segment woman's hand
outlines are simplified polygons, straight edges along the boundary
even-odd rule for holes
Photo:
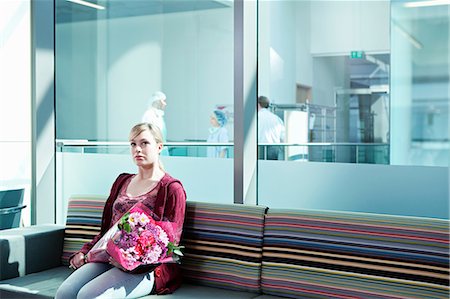
[[[84,265],[86,263],[85,259],[85,255],[81,252],[80,252],[75,255],[74,255],[70,261],[70,268],[77,269]]]

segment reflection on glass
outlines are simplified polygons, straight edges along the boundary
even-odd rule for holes
[[[411,165],[450,166],[449,114],[450,92],[449,76],[450,72],[449,38],[450,24],[450,5],[441,1],[440,5],[435,5],[430,1],[392,1],[391,41],[393,66],[392,71],[392,132],[391,136],[392,152],[391,164]]]

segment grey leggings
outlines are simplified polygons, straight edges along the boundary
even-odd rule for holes
[[[61,285],[57,291],[55,299],[70,299],[74,298],[81,299],[104,298],[134,298],[144,296],[151,293],[154,283],[154,277],[153,272],[141,274],[133,274],[127,273],[107,263],[87,263],[71,274]]]

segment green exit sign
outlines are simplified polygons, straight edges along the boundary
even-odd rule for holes
[[[351,51],[350,58],[355,59],[360,59],[364,58],[364,52],[362,51]]]

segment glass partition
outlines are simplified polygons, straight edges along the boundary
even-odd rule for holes
[[[283,122],[284,133],[275,146],[275,162],[268,158],[275,144],[260,139],[258,143],[259,157],[257,177],[259,205],[278,206],[400,213],[407,203],[405,189],[415,186],[407,193],[413,203],[407,215],[417,215],[428,206],[419,202],[433,186],[434,207],[423,215],[446,217],[448,193],[448,168],[448,85],[448,8],[410,7],[415,1],[258,1],[258,71],[255,75],[259,96],[266,96],[270,102],[266,110]],[[239,176],[241,169],[233,170],[233,64],[233,24],[234,10],[232,1],[96,1],[101,8],[84,7],[68,1],[56,0],[56,135],[64,144],[58,147],[57,163],[59,194],[61,202],[73,193],[89,192],[105,194],[114,176],[123,171],[135,171],[128,155],[126,141],[130,127],[142,119],[157,90],[165,93],[167,106],[164,111],[167,152],[162,158],[167,170],[185,182],[190,200],[233,202],[233,176]],[[108,171],[101,184],[84,189],[80,180],[70,180],[71,176],[92,178]],[[208,148],[225,148],[226,159],[207,157]],[[209,138],[218,131],[216,121],[227,130],[227,140]],[[405,168],[397,165],[433,165],[437,168],[417,167]],[[435,35],[426,37],[432,28]],[[84,145],[72,144],[79,139]]]
[[[392,43],[392,59],[394,63],[392,69],[392,92],[395,99],[392,103],[392,131],[391,135],[392,153],[392,164],[401,165],[418,165],[450,167],[450,125],[449,121],[450,109],[450,6],[448,2],[442,1],[397,1],[392,1],[391,39]]]
[[[389,31],[389,3],[385,1],[260,1],[259,16],[259,53],[258,94],[269,99],[269,106],[258,113],[260,159],[296,161],[389,164],[389,134],[390,104],[389,81],[390,60]],[[268,127],[275,117],[284,126],[284,134]],[[274,157],[270,157],[270,151],[275,147],[269,143],[278,143],[279,153]]]
[[[118,160],[129,162],[113,169],[116,174],[125,169],[135,172],[132,161],[128,157],[127,145],[111,146],[109,142],[127,143],[129,131],[133,125],[143,121],[154,122],[148,115],[155,117],[165,136],[166,150],[163,154],[165,169],[176,177],[186,175],[180,170],[183,163],[205,163],[210,160],[214,160],[216,177],[209,180],[232,181],[233,131],[233,1],[158,1],[154,0],[138,1],[121,0],[109,1],[97,1],[93,7],[64,0],[55,0],[56,22],[56,136],[59,140],[88,142],[83,148],[68,145],[58,149],[60,176],[68,172],[63,181],[59,180],[59,188],[66,188],[60,184],[69,184],[73,174],[69,161],[103,156],[111,161],[99,159],[108,165]],[[198,200],[204,200],[233,202],[232,188],[218,197],[214,191],[216,181],[211,184],[202,184],[207,191],[194,197]],[[196,172],[184,180],[189,187],[189,180],[201,182],[203,175]],[[103,183],[103,194],[109,191],[113,177]],[[86,168],[86,181],[95,178],[88,170],[96,173],[97,169]],[[220,147],[225,154],[215,156],[213,150]],[[105,146],[93,145],[89,142],[105,142]],[[59,200],[67,200],[68,192],[57,192],[65,195]],[[91,167],[104,167],[98,162],[93,162]],[[161,93],[165,95],[164,104],[159,97]],[[73,192],[91,192],[82,188]],[[204,168],[191,166],[199,170]],[[194,195],[188,192],[188,198]]]
[[[57,208],[57,223],[64,224],[67,207],[67,199],[74,195],[89,195],[108,196],[112,184],[117,176],[122,172],[136,173],[136,168],[130,155],[130,147],[128,142],[101,142],[65,140],[57,140],[56,146]],[[208,157],[197,153],[206,153],[206,147],[225,147],[233,153],[233,144],[195,142],[170,142],[166,145],[170,148],[182,148],[187,155],[181,155],[160,156],[165,169],[169,169],[171,175],[177,178],[182,182],[187,194],[187,200],[192,200],[204,202],[233,203],[233,159],[221,159]]]
[[[326,209],[434,217],[448,219],[449,146],[449,5],[444,1],[287,1],[259,1],[258,24],[258,94],[271,100],[266,112],[272,112],[284,126],[284,142],[281,137],[276,145],[280,150],[273,160],[265,155],[274,144],[259,140],[258,181],[258,204],[279,208]],[[265,127],[258,112],[259,133]]]

